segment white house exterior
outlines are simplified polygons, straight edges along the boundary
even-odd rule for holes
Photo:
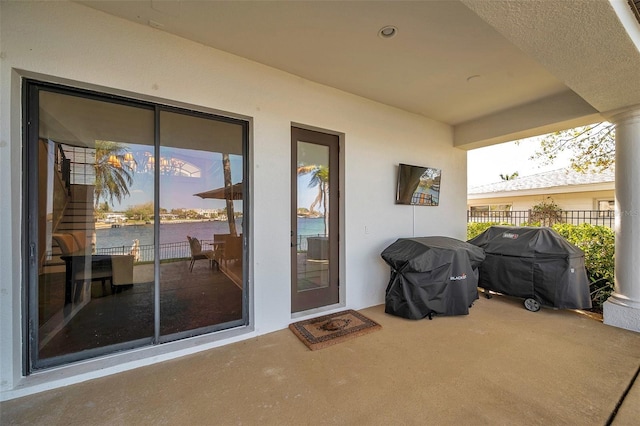
[[[640,26],[627,1],[493,2],[467,0],[460,2],[223,2],[0,2],[0,325],[0,398],[4,400],[167,360],[286,328],[294,320],[348,308],[359,309],[383,303],[389,273],[379,253],[398,237],[440,235],[464,239],[466,220],[466,150],[606,119],[617,124],[616,195],[616,292],[603,311],[606,323],[640,332],[640,198],[636,196],[640,181]],[[30,250],[25,180],[34,166],[25,158],[25,81],[42,82],[238,120],[248,128],[246,196],[249,239],[245,248],[246,325],[30,371],[26,345],[30,337],[28,275]],[[291,297],[291,127],[317,131],[337,137],[340,145],[339,258],[339,302],[292,314]],[[395,205],[396,170],[399,163],[433,166],[442,169],[439,207],[418,207]],[[386,41],[376,34],[385,25],[397,26],[397,35]]]
[[[598,173],[581,173],[568,169],[560,169],[527,176],[520,176],[514,179],[472,187],[468,189],[468,210],[497,210],[502,206],[507,206],[510,211],[525,211],[540,203],[553,201],[559,207],[564,210],[601,210],[606,211],[613,210],[615,197],[615,171],[609,170]]]

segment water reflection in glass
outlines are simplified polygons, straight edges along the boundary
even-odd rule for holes
[[[243,221],[243,183],[242,128],[238,125],[164,111],[161,116],[160,181],[160,264],[160,333],[168,339],[194,330],[210,328],[242,319],[243,263],[242,237]]]
[[[153,268],[145,274],[141,273],[144,262],[153,262],[153,240],[153,230],[149,227],[126,226],[137,222],[127,215],[127,205],[136,204],[139,194],[133,189],[140,178],[132,152],[141,147],[153,153],[153,123],[153,110],[102,102],[90,99],[42,91],[39,98],[40,106],[39,137],[37,151],[39,175],[38,184],[39,273],[38,278],[38,359],[46,359],[71,354],[81,358],[83,352],[125,344],[135,346],[151,340],[153,335]],[[147,201],[153,203],[153,190]]]

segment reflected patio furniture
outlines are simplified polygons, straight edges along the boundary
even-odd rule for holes
[[[65,305],[79,302],[82,294],[84,284],[100,280],[102,288],[102,296],[106,295],[106,282],[109,281],[111,293],[115,293],[117,286],[133,284],[133,255],[99,255],[82,254],[78,255],[64,255],[60,257],[65,263]]]
[[[92,256],[80,232],[61,232],[51,234],[52,244],[58,247],[60,252],[60,259],[65,262],[65,306],[74,303],[78,303],[82,294],[83,284],[88,281],[91,282],[101,280],[103,288],[107,279],[111,280],[111,268],[109,256]]]
[[[219,266],[224,258],[225,249],[227,238],[231,234],[213,234],[213,243],[214,257],[218,263]]]
[[[112,280],[111,263],[111,256],[107,255],[82,255],[64,255],[60,257],[65,263],[65,305],[74,304],[78,303],[82,297],[83,290],[85,282],[101,281],[103,289],[107,280]]]
[[[243,184],[244,183],[241,182],[228,186],[214,189],[194,194],[194,196],[198,196],[202,198],[202,199],[241,200],[243,199]]]
[[[308,237],[307,240],[308,247],[307,258],[309,260],[329,260],[329,244],[328,237]]]
[[[80,231],[70,231],[68,232],[53,233],[51,237],[53,243],[58,246],[62,255],[71,255],[90,254],[86,242],[86,235]]]
[[[242,262],[242,235],[237,236],[233,236],[229,234],[214,234],[214,248],[216,252],[217,259],[224,261],[225,267],[229,261],[238,262]]]
[[[189,268],[190,272],[192,272],[194,264],[196,260],[204,259],[209,260],[210,267],[213,267],[214,262],[216,262],[214,250],[203,250],[200,241],[194,237],[187,236],[191,253],[190,263]]]
[[[111,255],[112,280],[111,278],[112,291],[118,289],[118,286],[122,286],[134,284],[133,274],[135,255]]]

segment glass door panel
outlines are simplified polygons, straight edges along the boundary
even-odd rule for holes
[[[159,167],[160,271],[160,333],[165,341],[206,331],[229,326],[232,322],[241,323],[243,318],[243,216],[243,170],[243,129],[241,125],[180,113],[160,111],[160,152],[156,161]]]
[[[292,196],[293,207],[292,224],[292,311],[295,312],[338,302],[338,236],[337,232],[338,208],[337,186],[338,182],[338,136],[292,128],[292,145],[295,161],[293,169],[293,178],[294,184]]]
[[[298,292],[329,286],[329,242],[328,238],[329,224],[329,202],[328,197],[329,175],[329,147],[306,142],[297,141],[298,165],[297,218],[297,239],[299,243],[297,285]]]
[[[152,226],[145,225],[144,219],[131,214],[135,206],[154,203],[153,187],[145,191],[147,178],[135,153],[140,150],[153,154],[153,110],[38,89],[32,85],[29,100],[38,106],[38,124],[29,135],[29,151],[37,166],[30,176],[36,199],[37,221],[28,225],[35,236],[35,287],[32,315],[37,317],[37,345],[31,347],[34,367],[58,364],[62,362],[149,343],[154,335],[153,298],[153,267],[154,238]]]

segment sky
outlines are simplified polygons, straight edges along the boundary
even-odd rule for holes
[[[569,152],[559,156],[552,165],[542,166],[542,161],[529,159],[539,147],[539,138],[530,138],[518,142],[510,142],[472,150],[467,152],[467,176],[469,188],[477,186],[501,181],[500,174],[509,175],[517,171],[521,177],[528,176],[569,166]]]
[[[224,187],[224,176],[221,153],[217,152],[167,147],[161,147],[160,155],[170,159],[174,157],[185,161],[195,169],[201,168],[201,177],[195,179],[185,178],[175,178],[171,176],[161,176],[160,185],[160,207],[169,210],[176,208],[199,209],[220,209],[226,206],[225,200],[213,199],[203,199],[193,194],[219,188]],[[124,211],[129,207],[154,201],[154,187],[153,174],[142,172],[134,174],[133,183],[130,188],[130,196],[124,197],[121,203],[116,203],[113,207],[115,211]],[[242,182],[243,169],[242,156],[230,154],[230,162],[232,183]],[[127,144],[128,149],[134,154],[134,158],[141,159],[145,157],[145,151],[154,151],[146,145]],[[144,164],[143,160],[138,160],[138,167],[142,168]],[[240,201],[233,204],[240,210]]]

